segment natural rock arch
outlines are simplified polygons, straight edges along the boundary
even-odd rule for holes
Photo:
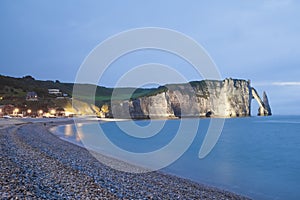
[[[253,87],[251,90],[252,96],[258,103],[259,106],[258,113],[259,116],[265,116],[272,115],[270,106],[268,100],[266,93],[267,92],[263,92],[263,99],[262,101],[258,94],[256,90]]]

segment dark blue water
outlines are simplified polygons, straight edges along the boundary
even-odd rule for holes
[[[198,132],[192,144],[184,154],[175,162],[162,170],[166,172],[194,180],[194,181],[218,187],[251,197],[255,199],[300,199],[300,116],[272,116],[270,117],[260,117],[238,118],[226,119],[222,133],[217,143],[211,152],[203,159],[198,159],[198,154],[210,121],[210,119],[204,119],[200,120]],[[169,120],[158,134],[150,138],[146,139],[130,137],[124,133],[119,128],[114,122],[105,123],[100,125],[111,142],[123,149],[129,151],[141,153],[155,150],[163,147],[170,142],[176,133],[181,120]],[[83,125],[81,134],[86,137],[93,134],[99,124],[95,123]],[[67,138],[72,139],[72,134],[68,133],[70,128],[62,127],[60,129],[68,135]],[[136,123],[141,126],[147,126],[149,122],[145,121],[137,121]]]

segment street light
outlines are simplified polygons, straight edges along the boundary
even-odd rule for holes
[[[32,110],[30,109],[28,109],[27,112],[29,114],[31,114]]]
[[[13,115],[17,115],[19,111],[18,107],[17,109],[16,107],[13,112]]]
[[[55,109],[51,109],[50,112],[50,114],[54,115],[56,113]]]
[[[42,117],[44,113],[43,110],[38,110],[38,116],[41,117]]]

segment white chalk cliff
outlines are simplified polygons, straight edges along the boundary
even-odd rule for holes
[[[116,118],[132,118],[136,119],[153,118],[195,117],[229,117],[250,116],[251,112],[251,102],[253,98],[259,103],[259,111],[258,115],[271,115],[271,110],[266,93],[264,91],[263,100],[261,100],[255,89],[250,86],[250,81],[229,78],[222,81],[212,80],[196,81],[185,84],[178,84],[166,85],[160,88],[155,94],[125,101],[112,101],[111,110],[110,115]]]

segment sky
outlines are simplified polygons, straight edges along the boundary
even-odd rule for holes
[[[192,0],[188,1],[156,0],[149,1],[131,0],[92,1],[78,0],[28,0],[22,1],[0,0],[0,7],[0,74],[17,77],[28,75],[41,80],[59,80],[63,82],[74,82],[77,73],[84,60],[95,47],[108,38],[114,35],[127,30],[146,27],[159,27],[175,30],[192,38],[203,47],[213,60],[218,68],[222,78],[230,77],[245,79],[250,79],[252,84],[262,96],[262,91],[266,91],[274,114],[300,114],[300,48],[300,11],[300,1],[290,0],[213,1]],[[198,79],[189,63],[174,55],[164,52],[152,50],[147,50],[136,52],[123,56],[114,62],[100,81],[99,84],[112,87],[124,73],[137,66],[151,62],[169,65],[190,80]],[[254,114],[257,109],[254,104]]]

